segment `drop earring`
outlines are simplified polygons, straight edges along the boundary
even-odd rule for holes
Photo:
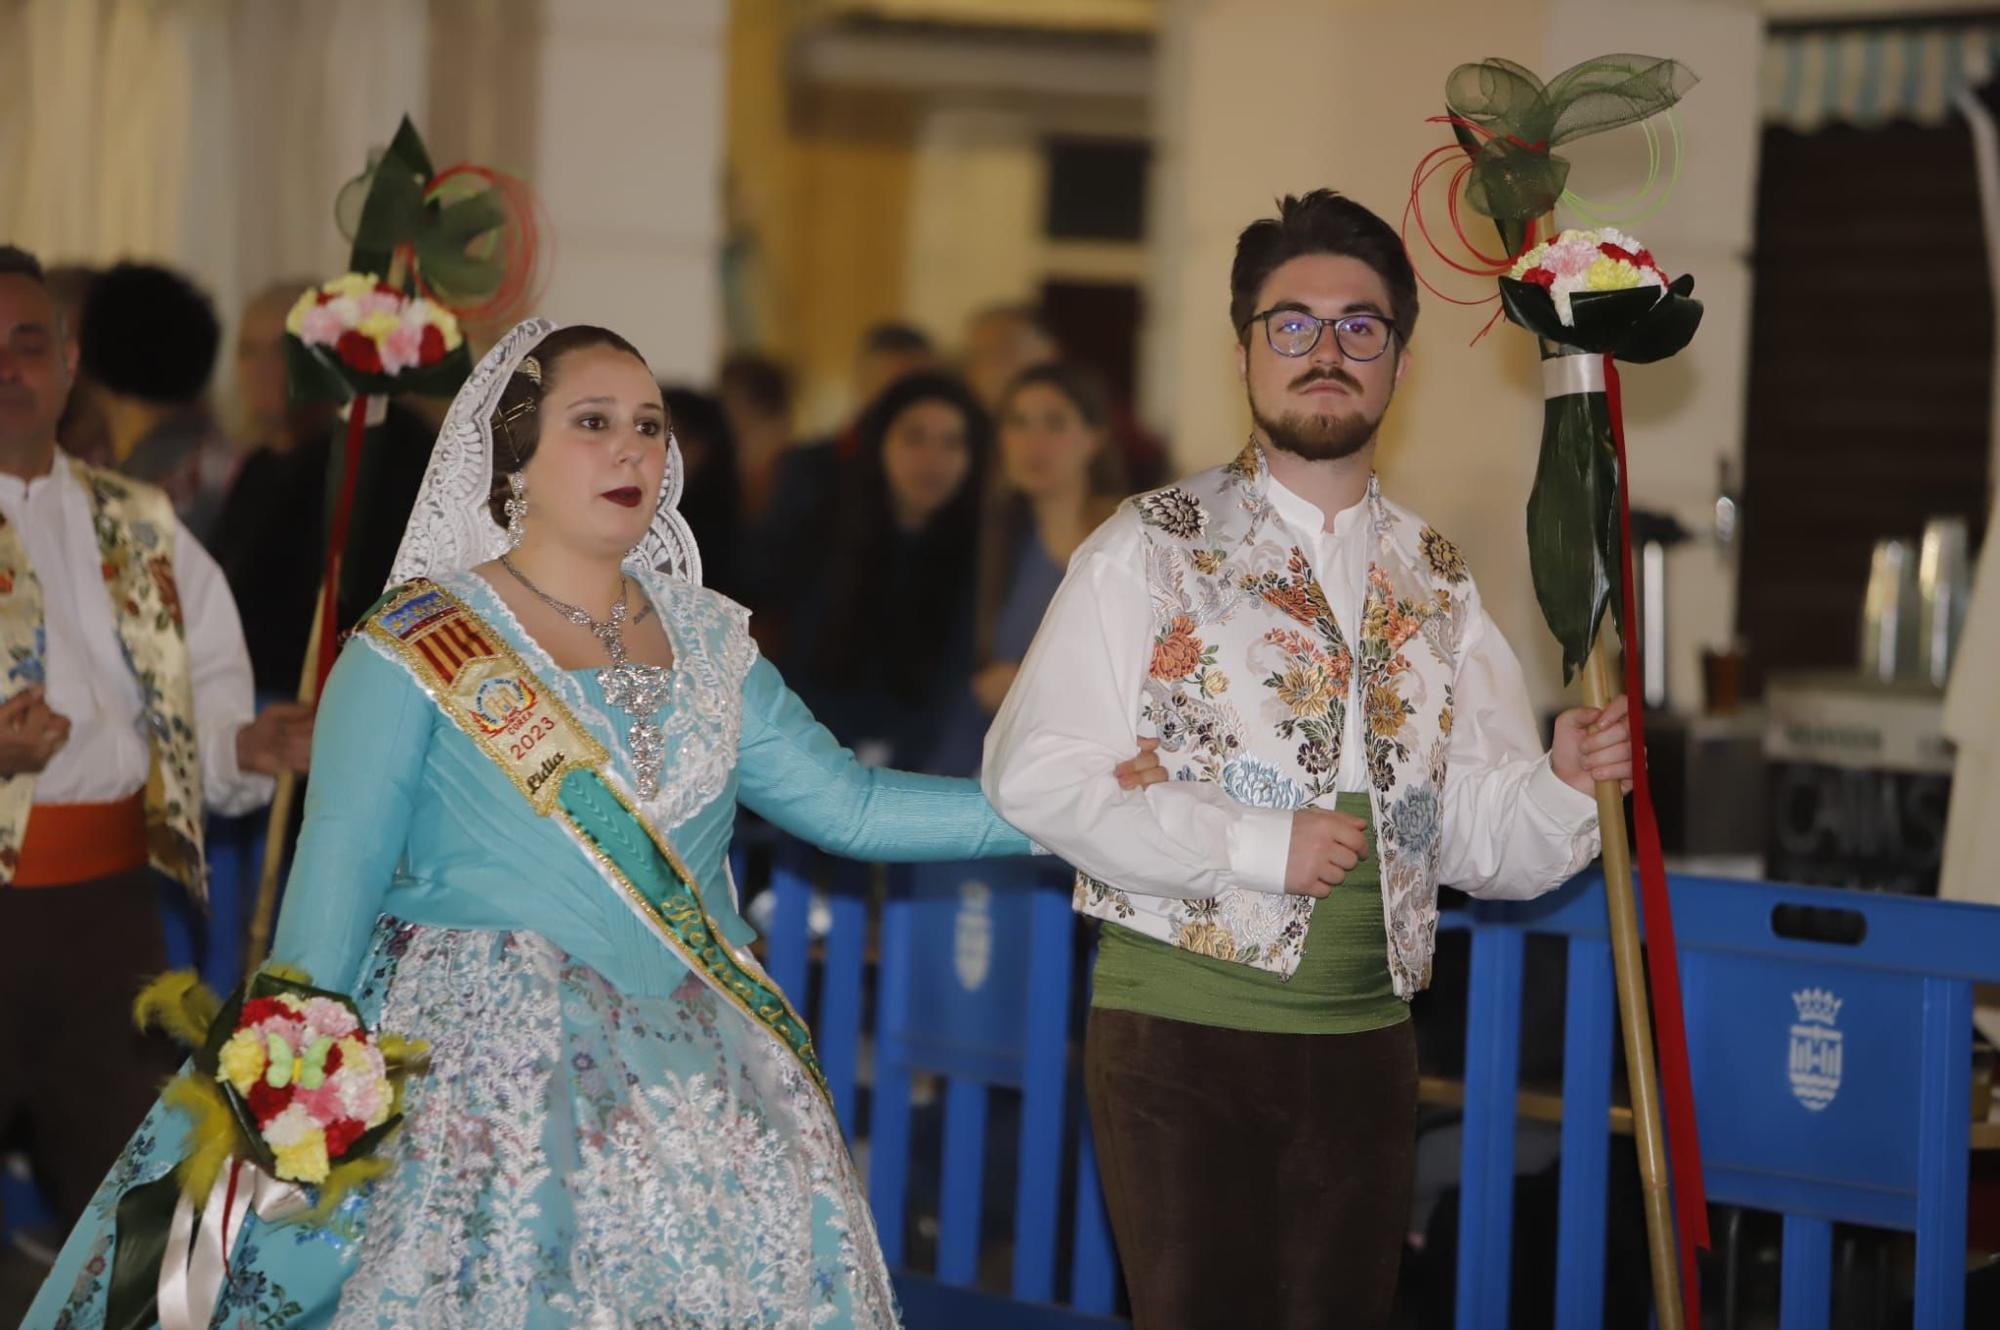
[[[525,481],[520,471],[514,471],[507,476],[510,495],[505,504],[504,511],[507,518],[507,538],[509,551],[518,549],[522,542],[528,505],[525,496]]]

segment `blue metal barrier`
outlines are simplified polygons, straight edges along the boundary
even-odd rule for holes
[[[813,1024],[843,1128],[866,1166],[877,1230],[912,1327],[1004,1325],[1032,1330],[1074,1330],[1107,1324],[1116,1299],[1116,1273],[1091,1151],[1070,1072],[1077,930],[1066,869],[1033,859],[927,865],[891,870],[881,908],[867,1131],[857,1139],[870,872],[780,846],[774,852],[770,888],[777,895],[766,946],[769,970]],[[1020,1092],[1020,1134],[1011,1208],[1013,1261],[1007,1298],[978,1291],[991,1094],[996,1088]],[[919,1077],[939,1081],[943,1116],[935,1270],[909,1269],[906,1224],[913,1178],[913,1118]],[[813,992],[811,912],[817,887],[831,919],[821,943],[818,992]],[[1059,1288],[1065,1198],[1072,1218],[1068,1297]]]
[[[2000,910],[1949,902],[1752,882],[1675,878],[1671,884],[1706,1180],[1710,1199],[1784,1214],[1781,1330],[1812,1330],[1829,1324],[1832,1223],[1851,1222],[1916,1233],[1916,1330],[1949,1330],[1963,1321],[1973,983],[2000,980]],[[1601,879],[1592,874],[1537,902],[1475,904],[1443,922],[1472,932],[1457,1326],[1464,1330],[1507,1326],[1522,947],[1528,932],[1569,938],[1556,1326],[1561,1330],[1595,1330],[1602,1322],[1608,1126],[1616,1007]]]
[[[767,968],[813,1024],[841,1125],[865,1165],[877,1228],[912,1328],[1081,1330],[1112,1325],[1118,1278],[1087,1125],[1070,1072],[1079,988],[1077,929],[1064,870],[1043,860],[988,861],[891,870],[879,914],[870,908],[873,869],[826,859],[780,840],[773,853]],[[1784,1214],[1781,1330],[1820,1330],[1829,1323],[1832,1224],[1845,1221],[1913,1232],[1917,1241],[1916,1330],[1949,1330],[1963,1321],[1972,984],[2000,981],[2000,909],[1808,887],[1677,877],[1671,880],[1708,1191],[1712,1200]],[[1440,927],[1469,931],[1471,950],[1456,1320],[1460,1330],[1503,1330],[1508,1321],[1513,1213],[1513,1158],[1525,936],[1535,932],[1568,938],[1556,1328],[1594,1330],[1602,1324],[1616,1002],[1601,880],[1593,873],[1536,902],[1475,904],[1445,915]],[[1022,1094],[1008,1296],[977,1290],[990,1092],[1000,1086]],[[913,1087],[919,1076],[943,1079],[944,1137],[936,1270],[907,1269],[905,1219],[910,1188]],[[220,989],[234,983],[240,922],[257,864],[254,835],[222,861],[203,970]],[[815,890],[828,910],[813,991]],[[1065,1221],[1070,1229],[1068,1289],[1060,1278]],[[27,1198],[9,1185],[9,1219]]]

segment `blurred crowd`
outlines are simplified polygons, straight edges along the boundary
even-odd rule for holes
[[[975,313],[950,344],[907,322],[871,327],[854,350],[849,415],[832,433],[808,437],[798,426],[793,377],[783,362],[751,350],[728,355],[708,384],[662,383],[686,469],[681,508],[701,543],[705,582],[749,607],[757,642],[825,724],[868,761],[947,775],[975,772],[981,740],[1073,552],[1126,494],[1162,482],[1166,454],[1030,305],[996,305]],[[322,573],[330,462],[343,428],[332,407],[289,400],[284,355],[284,316],[308,279],[275,283],[248,300],[237,321],[233,403],[214,400],[223,326],[210,298],[187,276],[147,264],[53,269],[48,278],[81,344],[81,370],[59,433],[67,452],[165,487],[185,524],[219,562],[238,605],[260,695],[284,697],[297,691]],[[382,587],[423,473],[443,403],[412,398],[392,402],[349,542],[339,619],[350,627]]]

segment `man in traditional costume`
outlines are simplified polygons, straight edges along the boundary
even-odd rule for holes
[[[277,770],[304,767],[310,747],[311,713],[288,705],[255,716],[250,669],[238,613],[216,564],[180,523],[162,491],[67,456],[55,435],[77,364],[77,347],[32,255],[0,245],[0,686],[0,997],[0,1131],[25,1116],[40,1180],[63,1224],[75,1220],[152,1097],[171,1057],[135,1033],[129,1011],[139,984],[165,967],[157,873],[204,897],[203,813],[245,813],[268,800]]]
[[[1452,543],[1384,495],[1372,469],[1377,430],[1408,361],[1418,284],[1396,232],[1358,203],[1321,189],[1242,232],[1232,275],[1232,323],[1255,431],[1235,461],[1129,502],[1080,548],[987,738],[983,784],[1000,814],[1079,868],[1076,908],[1102,921],[1084,1071],[1105,1193],[1137,1327],[1383,1327],[1390,1316],[1410,1197],[1417,1066],[1407,1002],[1429,982],[1440,883],[1487,897],[1534,897],[1580,871],[1598,850],[1592,779],[1630,774],[1624,705],[1565,713],[1545,756],[1520,669]],[[1131,793],[1102,778],[1108,755],[1154,738],[1174,780]]]

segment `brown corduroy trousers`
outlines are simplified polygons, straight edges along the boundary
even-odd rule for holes
[[[178,1058],[174,1046],[160,1035],[141,1035],[132,1022],[132,1003],[140,987],[166,967],[156,882],[145,869],[83,883],[25,888],[0,886],[0,1133],[24,1118],[32,1137],[34,1169],[64,1233],[73,1224],[156,1099],[161,1081],[173,1071]]]
[[[1117,1010],[1091,1011],[1085,1058],[1086,1087],[1104,1192],[1137,1330],[1379,1330],[1389,1324],[1411,1197],[1417,1072],[1412,1022],[1352,1035],[1289,1035],[1228,1030]]]

